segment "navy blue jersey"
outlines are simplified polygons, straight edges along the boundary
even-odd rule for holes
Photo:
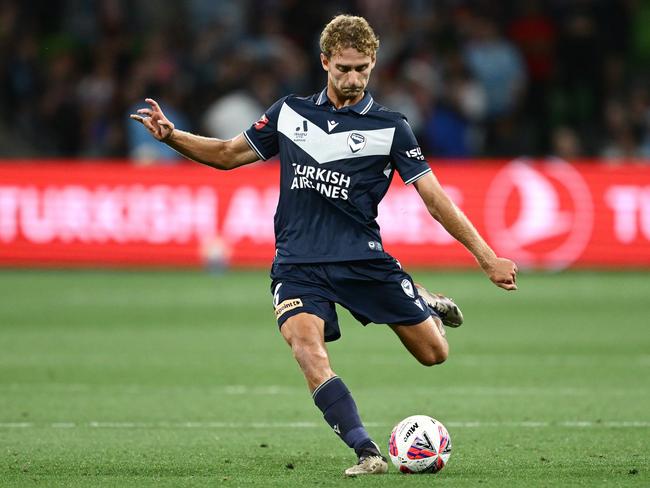
[[[281,168],[280,196],[275,217],[276,263],[312,263],[349,261],[386,258],[376,220],[379,203],[386,193],[396,170],[407,185],[430,171],[411,129],[403,115],[377,104],[368,92],[358,104],[337,110],[328,99],[325,90],[310,97],[289,96],[276,101],[244,135],[251,147],[261,159],[266,160],[279,153]]]

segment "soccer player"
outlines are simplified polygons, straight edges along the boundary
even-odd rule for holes
[[[359,462],[344,472],[349,476],[386,473],[386,461],[364,427],[349,389],[331,368],[326,343],[341,337],[334,303],[345,306],[363,325],[372,322],[389,325],[411,354],[427,367],[444,362],[449,352],[442,324],[458,326],[462,317],[454,302],[439,295],[431,295],[416,286],[397,260],[384,251],[376,220],[378,204],[385,194],[396,171],[405,183],[414,185],[432,217],[471,252],[491,281],[502,289],[515,290],[517,267],[512,261],[497,256],[444,191],[426,162],[405,117],[378,104],[366,88],[375,63],[379,40],[365,19],[341,14],[326,25],[320,39],[322,68],[327,72],[327,86],[320,92],[308,97],[289,95],[277,101],[245,132],[228,141],[202,137],[175,129],[154,99],[145,99],[149,106],[130,116],[145,126],[153,136],[188,158],[224,171],[279,155],[281,169],[280,194],[275,220],[276,253],[271,272],[271,289],[278,327],[303,372],[314,401],[333,430],[356,454]]]

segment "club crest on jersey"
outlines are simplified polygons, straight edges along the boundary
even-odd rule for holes
[[[365,147],[366,143],[366,138],[364,135],[357,133],[351,133],[348,137],[348,145],[352,153],[357,153]]]
[[[415,297],[414,293],[413,286],[409,280],[408,279],[404,279],[401,281],[401,285],[405,294],[411,298]]]

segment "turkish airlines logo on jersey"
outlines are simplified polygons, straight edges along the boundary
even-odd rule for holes
[[[268,117],[264,113],[259,120],[254,124],[254,128],[259,131],[265,127],[269,121]]]
[[[534,166],[520,160],[511,163],[502,169],[493,180],[486,196],[486,228],[492,242],[499,253],[525,266],[563,269],[580,257],[590,239],[594,222],[593,201],[589,189],[581,175],[570,165],[563,161],[554,161],[541,166]]]

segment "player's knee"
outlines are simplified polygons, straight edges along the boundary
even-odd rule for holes
[[[314,334],[312,329],[307,328],[295,330],[290,336],[284,336],[292,350],[292,354],[303,370],[310,369],[315,365],[328,361],[328,357],[327,352],[318,333]]]
[[[449,352],[447,343],[442,343],[430,348],[425,352],[419,355],[418,359],[420,363],[426,366],[432,366],[443,363],[447,359]]]
[[[319,362],[327,359],[327,353],[318,342],[307,340],[300,340],[299,339],[292,341],[291,346],[292,352],[294,357],[300,365]]]

